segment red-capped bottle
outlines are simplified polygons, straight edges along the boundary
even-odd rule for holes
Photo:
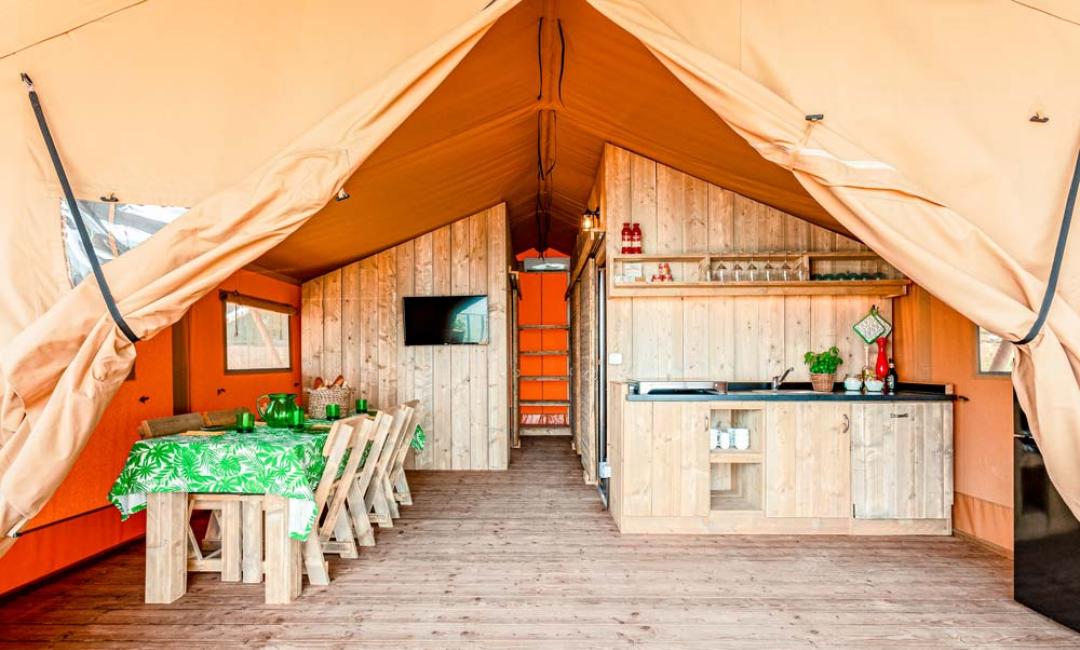
[[[628,254],[632,253],[632,230],[629,222],[624,222],[621,232],[621,254]]]
[[[642,245],[642,232],[638,223],[632,223],[632,253],[637,254],[641,254],[643,250]]]

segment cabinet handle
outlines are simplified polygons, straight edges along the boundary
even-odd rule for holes
[[[850,428],[850,417],[846,414],[842,414],[842,433],[848,433]]]
[[[890,413],[889,417],[893,419],[904,418],[908,418],[911,414],[906,412],[904,413]]]

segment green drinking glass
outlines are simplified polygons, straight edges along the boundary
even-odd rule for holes
[[[367,414],[368,410],[368,401],[362,398],[356,400],[356,414]]]
[[[325,409],[326,413],[326,418],[329,420],[338,420],[341,416],[341,412],[340,405],[335,403],[327,404]]]
[[[254,431],[254,414],[248,411],[240,411],[236,417],[236,431],[243,433]]]
[[[293,430],[303,430],[305,425],[305,415],[302,409],[297,408],[289,413],[288,420],[289,418],[289,428]]]

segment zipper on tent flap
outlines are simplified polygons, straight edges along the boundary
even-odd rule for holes
[[[1064,255],[1080,182],[1080,151],[1079,149],[1067,198],[1052,265],[1042,303],[1036,319],[1026,336],[1014,343],[1021,345],[1029,343],[1038,335],[1046,321],[1051,306],[1056,295],[1056,290]]]
[[[124,319],[119,310],[102,270],[101,265],[93,246],[88,229],[81,214],[49,129],[37,94],[31,79],[26,73],[21,73],[20,77],[27,87],[31,105],[56,173],[79,233],[81,243],[88,259],[109,313],[116,324],[130,342],[134,343],[140,340]]]

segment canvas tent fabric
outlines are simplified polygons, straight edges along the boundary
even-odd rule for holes
[[[0,220],[0,301],[0,529],[8,531],[38,510],[62,479],[132,362],[133,350],[108,318],[93,280],[69,288],[60,233],[59,189],[17,75],[24,70],[34,76],[78,197],[93,198],[114,192],[127,202],[193,206],[189,213],[104,268],[126,319],[144,336],[162,330],[233,270],[251,263],[303,279],[506,199],[519,249],[533,243],[537,158],[556,163],[551,203],[553,245],[572,235],[606,140],[828,227],[857,236],[908,275],[977,323],[1014,341],[1027,333],[1041,300],[1080,135],[1080,84],[1067,83],[1080,56],[1080,29],[1068,6],[1052,2],[911,2],[882,5],[854,1],[524,0],[399,3],[148,2],[5,3],[0,10],[25,19],[0,33],[0,187],[9,207]],[[1080,270],[1072,238],[1050,317],[1040,337],[1022,349],[1013,382],[1039,434],[1052,478],[1075,511],[1080,511]],[[1036,110],[1052,118],[1045,124],[1027,121]],[[354,198],[330,201],[342,185]],[[822,122],[807,123],[808,113],[825,114]]]

